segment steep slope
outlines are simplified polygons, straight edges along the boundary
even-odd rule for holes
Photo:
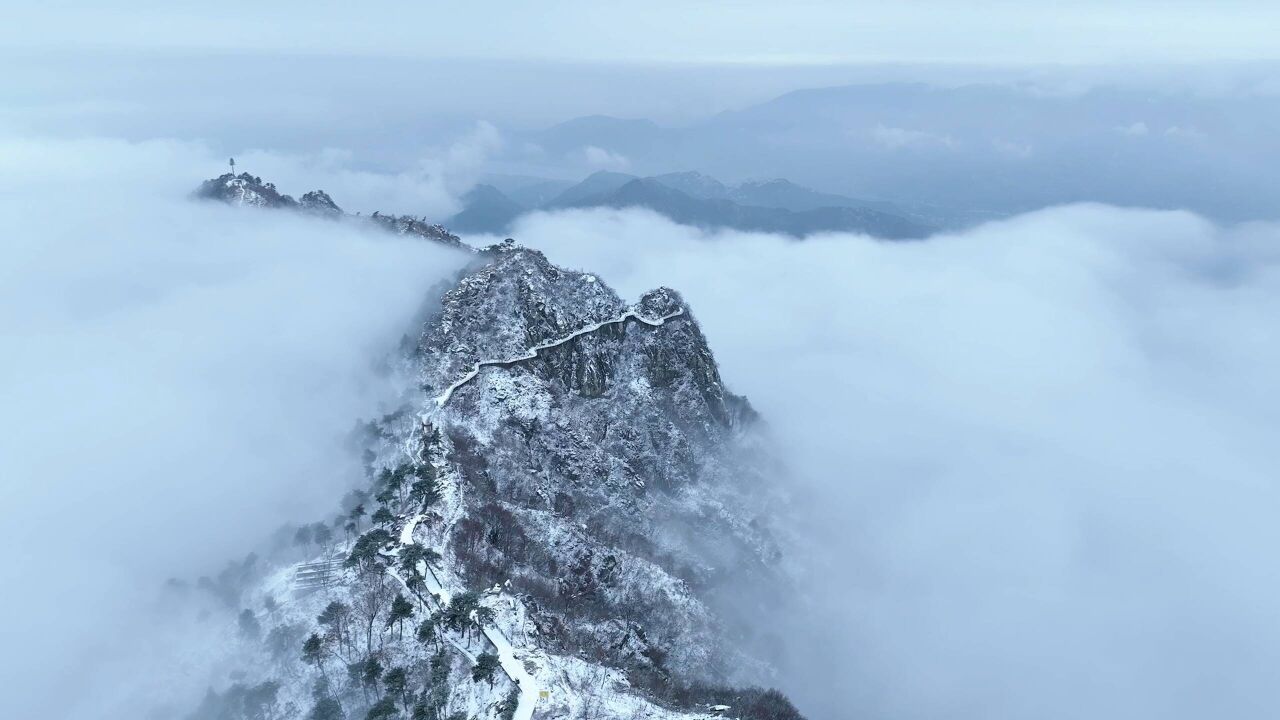
[[[502,245],[489,251],[495,259],[445,295],[440,317],[422,337],[423,384],[436,398],[483,360],[495,361],[448,395],[438,417],[480,511],[460,522],[449,545],[469,578],[481,586],[502,581],[523,592],[560,650],[604,652],[610,662],[659,681],[672,671],[686,678],[723,680],[730,676],[727,661],[746,662],[724,648],[726,632],[694,589],[718,587],[725,569],[764,576],[778,552],[750,495],[767,490],[759,477],[765,463],[744,464],[757,450],[739,441],[755,416],[745,401],[725,391],[707,343],[678,295],[667,289],[653,291],[629,308],[597,277],[556,269],[534,250]],[[485,541],[496,534],[505,539],[496,545]]]
[[[378,718],[798,718],[790,704],[777,692],[731,687],[769,682],[770,666],[752,650],[767,639],[770,613],[783,605],[768,589],[786,586],[773,514],[782,500],[766,478],[775,470],[749,403],[727,390],[693,313],[676,292],[660,287],[628,305],[598,277],[553,266],[541,253],[508,242],[481,252],[425,320],[418,341],[398,363],[415,376],[417,389],[396,412],[362,425],[351,441],[363,457],[366,488],[348,494],[338,515],[294,530],[295,546],[238,564],[203,584],[240,640],[228,646],[223,676],[193,716],[197,720],[251,717]]]

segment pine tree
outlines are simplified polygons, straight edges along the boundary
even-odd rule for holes
[[[324,659],[324,645],[323,640],[320,635],[313,633],[304,642],[302,649],[302,659],[306,662],[313,665],[324,675],[323,661]]]
[[[406,476],[409,474],[408,465],[402,465],[396,469],[395,473],[388,473],[385,479],[384,484],[387,491],[400,496],[401,501],[403,501],[402,491],[404,487]]]
[[[414,704],[411,713],[411,720],[438,720],[438,715],[434,706],[430,704],[425,697]]]
[[[424,563],[429,567],[437,567],[442,557],[439,553],[432,549],[415,543],[404,547],[400,552],[401,565],[407,575],[413,575],[418,573],[418,563]]]
[[[261,626],[254,613],[249,609],[245,609],[239,614],[238,621],[239,630],[242,637],[248,640],[255,641],[259,639],[262,633]]]
[[[474,682],[485,681],[492,687],[494,680],[496,671],[499,667],[499,659],[496,654],[489,652],[482,652],[477,658],[476,664],[472,667],[472,677]]]
[[[394,624],[398,625],[399,633],[399,638],[403,640],[403,627],[404,621],[410,619],[414,612],[414,605],[401,593],[397,593],[392,602],[387,621],[387,627],[391,627]]]
[[[474,610],[478,607],[479,595],[472,591],[467,591],[455,596],[444,611],[443,620],[446,627],[452,630],[467,633],[472,625],[471,617]]]
[[[371,521],[376,525],[389,525],[395,522],[395,517],[387,507],[381,507],[372,516]]]
[[[340,629],[345,619],[349,615],[350,609],[348,605],[336,600],[330,602],[321,613],[317,616],[317,620],[320,624],[337,629]]]
[[[299,625],[284,624],[273,628],[266,636],[265,645],[273,660],[281,661],[292,655],[305,635],[305,630],[303,626]]]
[[[441,496],[439,486],[435,478],[434,467],[425,464],[422,468],[429,468],[429,471],[425,470],[419,473],[420,479],[414,482],[410,487],[409,498],[416,501],[423,508],[429,507],[438,502]]]
[[[430,644],[438,650],[440,647],[440,637],[438,627],[438,617],[434,615],[421,622],[417,632],[417,640],[424,645]]]
[[[334,699],[330,697],[325,697],[318,700],[306,717],[309,720],[345,720],[345,716],[339,703]]]
[[[408,675],[405,667],[395,667],[390,670],[384,675],[383,682],[384,686],[389,697],[393,697],[398,698],[407,712],[410,707],[410,695],[408,692]]]
[[[329,526],[322,522],[317,522],[312,525],[312,540],[323,549],[327,549],[328,544],[333,540],[333,531]]]
[[[312,543],[313,537],[313,527],[310,525],[303,525],[298,528],[294,536],[294,544],[305,549]]]
[[[350,520],[355,524],[357,533],[359,531],[360,521],[367,513],[364,504],[358,504],[350,511],[349,516]]]
[[[317,622],[328,629],[327,635],[333,637],[345,649],[349,649],[349,635],[347,631],[347,624],[352,608],[339,601],[331,601],[317,617]]]
[[[383,671],[383,665],[377,657],[369,657],[363,664],[360,678],[363,686],[370,689],[376,690],[381,679]]]
[[[378,563],[380,550],[392,541],[392,536],[385,529],[376,528],[362,535],[355,541],[348,557],[344,564],[348,567],[359,567],[363,570],[369,570]]]
[[[394,701],[389,697],[384,697],[371,707],[365,717],[368,720],[390,720],[398,714]]]

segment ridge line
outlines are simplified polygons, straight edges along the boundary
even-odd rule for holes
[[[539,352],[562,345],[577,338],[597,331],[607,326],[619,324],[634,319],[652,327],[661,327],[668,320],[685,314],[682,307],[673,312],[654,320],[642,316],[635,309],[629,309],[615,319],[607,320],[580,329],[560,339],[536,345],[518,356],[506,359],[478,361],[464,376],[447,387],[444,392],[435,398],[436,408],[443,408],[455,391],[476,377],[484,367],[502,365],[536,358]]]

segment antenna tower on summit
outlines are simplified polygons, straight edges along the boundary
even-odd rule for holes
[[[229,159],[230,170],[232,175],[236,174],[235,173],[235,161],[233,157]]]

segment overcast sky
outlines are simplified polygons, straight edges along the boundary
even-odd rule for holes
[[[10,5],[0,32],[0,45],[12,47],[163,48],[290,51],[426,57],[544,59],[579,61],[806,63],[910,61],[1095,63],[1099,62],[1239,60],[1271,59],[1277,56],[1274,28],[1280,25],[1280,4],[1263,0],[1221,0],[1214,2],[1126,0],[1061,2],[997,0],[981,3],[952,0],[923,0],[892,3],[839,0],[783,3],[775,0],[604,2],[581,0],[533,3],[493,2],[411,4],[372,0],[362,3],[290,0],[191,4],[143,0],[109,3],[70,0]]]

